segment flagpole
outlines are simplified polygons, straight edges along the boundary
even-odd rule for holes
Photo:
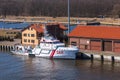
[[[70,0],[68,0],[68,35],[70,32]]]

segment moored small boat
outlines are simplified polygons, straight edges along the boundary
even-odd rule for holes
[[[12,54],[19,55],[25,55],[28,56],[31,52],[32,54],[32,48],[30,46],[26,47],[21,45],[15,45],[14,51],[13,49],[11,52]]]

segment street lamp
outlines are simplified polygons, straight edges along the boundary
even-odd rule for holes
[[[68,35],[70,31],[70,0],[68,0]]]

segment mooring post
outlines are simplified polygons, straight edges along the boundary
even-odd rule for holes
[[[104,57],[105,56],[101,55],[101,61],[104,62]]]
[[[115,61],[115,60],[114,56],[111,56],[112,62],[113,64]]]
[[[2,45],[0,45],[0,50],[2,50]]]
[[[94,58],[93,54],[91,54],[91,60],[95,59]]]

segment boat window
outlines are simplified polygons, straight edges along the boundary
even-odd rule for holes
[[[57,46],[57,48],[60,47],[65,47],[65,45],[61,45]]]
[[[53,43],[53,44],[62,43],[58,41],[54,42]]]
[[[31,53],[32,51],[33,50],[29,50],[27,51]]]

